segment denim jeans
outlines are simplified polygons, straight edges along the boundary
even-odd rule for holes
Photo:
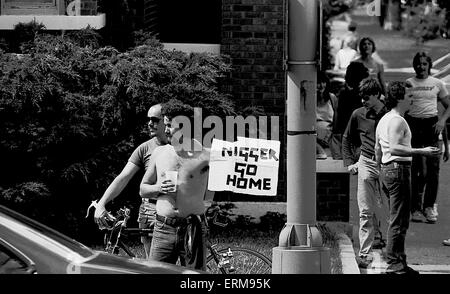
[[[411,212],[417,211],[421,211],[428,207],[432,207],[436,201],[438,191],[440,164],[440,157],[427,157],[419,155],[414,155],[413,157],[411,174],[412,186]],[[412,133],[412,139],[411,144],[413,148],[421,148],[429,146],[432,146],[440,148],[438,136],[435,132],[434,127],[438,120],[438,117],[424,118],[422,119],[405,116]]]
[[[376,237],[380,238],[382,234],[380,228],[380,221],[386,221],[387,206],[383,202],[379,178],[379,172],[375,161],[362,155],[361,154],[358,163],[358,174],[357,197],[359,212],[359,217],[360,221],[359,226],[359,237],[360,247],[359,256],[367,256],[371,251],[373,242]]]
[[[417,211],[421,211],[428,207],[432,207],[436,201],[437,197],[439,181],[440,163],[440,157],[428,157],[417,155],[413,156],[412,173],[412,206],[411,208],[412,212]],[[431,145],[426,145],[440,148],[438,143]]]
[[[203,221],[201,225],[201,232],[197,232],[201,234],[201,243],[192,245],[192,254],[194,258],[190,259],[193,263],[190,263],[188,258],[186,258],[187,253],[185,249],[185,245],[186,225],[176,226],[172,226],[158,220],[156,219],[150,252],[150,259],[175,264],[177,263],[178,258],[180,258],[180,262],[182,266],[186,266],[190,268],[205,270],[206,268],[206,244],[205,240],[207,228]]]
[[[142,202],[139,209],[138,224],[140,229],[153,229],[156,219],[155,220],[156,214],[156,203],[150,202],[146,199],[142,199]],[[146,255],[147,260],[149,257],[152,238],[148,236],[141,236],[141,241],[144,246],[144,248]]]
[[[387,262],[387,271],[402,271],[407,267],[405,249],[405,240],[407,231],[409,227],[411,196],[411,164],[390,163],[381,167],[382,187],[389,199],[389,224],[388,228],[386,252]]]

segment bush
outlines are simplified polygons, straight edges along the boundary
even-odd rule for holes
[[[405,31],[407,36],[414,37],[418,43],[422,43],[426,41],[435,39],[440,37],[441,33],[446,26],[446,13],[445,9],[437,8],[430,8],[423,4],[412,6],[407,8],[407,13],[408,17],[405,26]]]
[[[94,33],[85,31],[79,33],[91,36],[89,43],[82,43],[75,33],[62,36],[36,34],[27,48],[27,54],[22,55],[0,52],[0,154],[2,169],[0,176],[0,202],[9,206],[21,207],[21,211],[42,221],[80,240],[85,240],[90,237],[81,234],[89,224],[95,230],[93,222],[84,220],[85,210],[93,199],[98,199],[115,176],[121,169],[135,147],[147,139],[146,116],[148,108],[152,105],[176,98],[194,107],[202,107],[205,115],[234,115],[234,106],[225,94],[218,92],[218,83],[224,73],[230,68],[220,56],[208,54],[188,54],[177,51],[165,51],[158,42],[151,41],[122,53],[112,47],[99,47]],[[123,191],[137,205],[140,201],[136,188]]]

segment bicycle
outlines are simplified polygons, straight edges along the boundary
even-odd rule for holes
[[[206,259],[206,267],[208,272],[215,274],[270,274],[272,265],[271,260],[262,254],[252,249],[237,247],[231,247],[221,248],[216,244],[212,244],[208,236],[206,239],[206,246],[209,253]],[[117,211],[115,216],[108,212],[106,218],[109,222],[109,228],[106,230],[104,238],[104,251],[113,254],[120,255],[120,250],[130,257],[135,258],[136,256],[131,250],[127,243],[132,236],[152,236],[152,229],[127,228],[127,222],[130,217],[130,209],[123,207]],[[211,212],[209,217],[207,214],[208,224],[211,220],[212,224],[225,227],[228,223],[218,221],[219,211],[218,210]]]

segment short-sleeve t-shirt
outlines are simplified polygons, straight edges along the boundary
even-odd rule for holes
[[[145,170],[147,170],[148,166],[149,166],[150,160],[151,155],[153,152],[157,147],[162,145],[156,137],[153,138],[143,143],[137,147],[128,160],[128,162],[130,162]]]
[[[410,108],[408,115],[413,117],[420,118],[425,118],[434,117],[438,115],[438,108],[437,99],[445,97],[448,93],[443,82],[438,79],[433,77],[429,77],[425,79],[418,79],[415,77],[405,80],[413,86],[409,89],[409,93],[412,94],[413,99],[413,103]]]

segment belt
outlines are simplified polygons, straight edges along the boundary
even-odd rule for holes
[[[189,223],[191,218],[193,217],[200,216],[201,221],[205,221],[206,219],[205,215],[204,214],[200,215],[191,215],[187,217],[183,218],[171,217],[167,217],[156,214],[156,220],[157,220],[171,226],[176,227]]]
[[[382,163],[383,166],[388,166],[392,165],[393,167],[397,167],[401,165],[407,166],[411,166],[412,162],[410,161],[397,161],[393,160],[395,161],[391,161],[387,163]]]
[[[158,200],[151,198],[142,198],[142,202],[144,203],[146,202],[156,204],[156,201]]]
[[[374,161],[376,160],[375,155],[372,155],[362,150],[361,151],[361,155],[363,155],[365,157]]]

